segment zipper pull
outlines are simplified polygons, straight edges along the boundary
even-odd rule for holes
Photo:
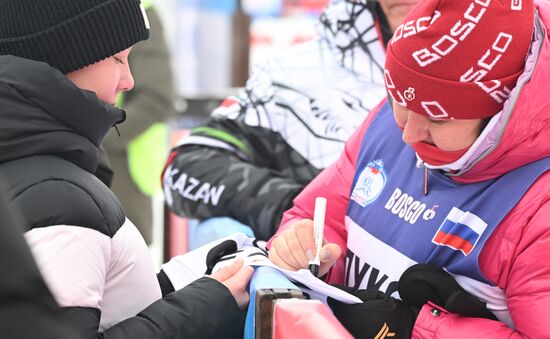
[[[118,124],[123,123],[126,119],[127,115],[125,110],[117,107],[120,112],[121,110],[122,115],[121,119],[120,119],[114,123],[113,127],[115,128],[117,133],[120,138],[121,134],[118,128]]]
[[[423,185],[423,189],[425,197],[426,196],[428,192],[428,168],[424,166]]]
[[[119,131],[117,123],[116,125],[115,123],[114,127],[118,135],[118,137],[121,137],[120,131]]]

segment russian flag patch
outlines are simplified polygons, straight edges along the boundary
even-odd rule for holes
[[[469,212],[465,212],[455,207],[453,207],[439,228],[432,240],[433,243],[441,246],[445,246],[461,251],[466,257],[473,250],[487,226],[486,222],[476,215]]]

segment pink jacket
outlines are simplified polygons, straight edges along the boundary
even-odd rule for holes
[[[480,257],[480,267],[485,276],[494,284],[504,290],[514,329],[501,322],[484,319],[464,317],[444,312],[439,317],[430,314],[431,306],[425,305],[418,316],[413,333],[414,338],[465,338],[469,337],[514,338],[550,338],[550,232],[550,172],[546,172],[532,186],[516,206],[501,223],[486,244]],[[550,98],[547,85],[550,78],[550,43],[547,30],[550,26],[550,2],[540,0],[536,4],[539,16],[535,25],[542,41],[533,43],[533,50],[526,64],[525,71],[506,103],[498,124],[487,137],[487,142],[492,144],[490,153],[473,161],[472,168],[454,179],[460,183],[471,183],[491,179],[532,162],[550,156]],[[366,120],[347,142],[345,149],[338,161],[321,173],[294,201],[294,207],[285,212],[279,232],[300,219],[312,219],[315,197],[321,195],[328,198],[325,234],[328,241],[338,244],[346,252],[347,232],[344,223],[359,148],[364,134],[379,108],[374,108]],[[345,257],[342,257],[329,273],[328,282],[343,283]]]

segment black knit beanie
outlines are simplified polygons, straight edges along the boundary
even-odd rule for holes
[[[115,54],[149,37],[149,26],[147,18],[139,0],[0,0],[0,55],[12,55],[34,60],[46,62],[65,74],[95,63]]]

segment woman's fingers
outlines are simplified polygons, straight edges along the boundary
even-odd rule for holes
[[[340,258],[342,251],[339,245],[332,243],[327,243],[321,248],[320,255],[320,263],[321,261],[320,270],[320,274],[321,276],[325,275],[336,262]]]
[[[269,257],[271,261],[280,267],[291,270],[296,270],[300,268],[300,263],[296,260],[287,243],[286,235],[282,233],[272,242],[271,248],[269,253]]]
[[[315,254],[315,250],[313,232],[313,222],[307,218],[294,224],[284,231],[280,233],[278,237],[273,240],[269,254],[270,260],[281,268],[291,270],[297,270],[303,268],[307,268],[310,260],[314,258]],[[340,246],[332,243],[327,243],[324,238],[324,243],[320,251],[320,271],[321,275],[325,275],[328,271],[340,257],[342,253]]]

